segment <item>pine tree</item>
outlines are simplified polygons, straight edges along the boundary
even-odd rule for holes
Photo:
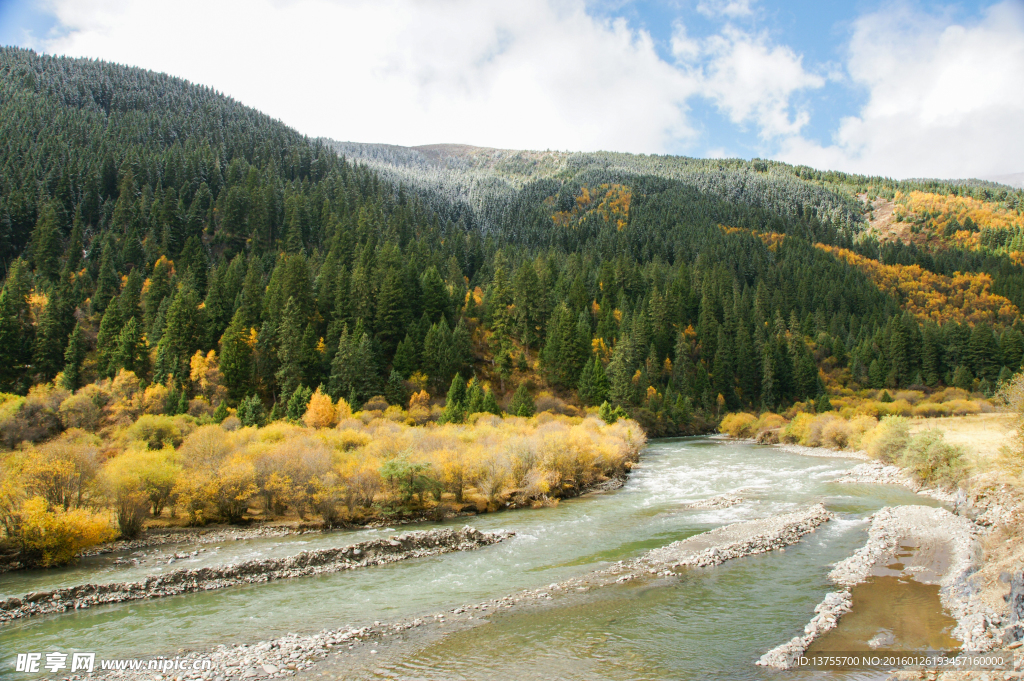
[[[398,372],[393,369],[390,373],[384,389],[384,395],[389,404],[398,406],[402,406],[407,402],[408,398],[407,392],[404,386],[402,377]]]
[[[240,308],[233,316],[231,322],[220,339],[220,369],[224,377],[224,383],[232,400],[238,400],[245,396],[251,390],[252,358],[253,353],[251,332],[244,322],[244,311]]]
[[[77,390],[81,383],[81,367],[86,355],[86,350],[81,324],[76,324],[69,338],[68,344],[64,354],[63,387],[70,391]]]
[[[63,283],[52,291],[48,302],[40,320],[33,350],[33,367],[38,377],[45,381],[54,378],[64,365],[64,353],[67,346],[68,338],[75,324],[74,311],[70,287]]]
[[[115,375],[121,369],[134,372],[137,376],[144,377],[148,371],[148,364],[149,354],[144,340],[141,335],[136,318],[132,317],[121,329],[116,340],[115,349],[111,356],[107,367],[110,375]]]
[[[419,358],[415,343],[408,332],[404,339],[398,345],[393,360],[393,369],[402,379],[407,378],[415,371],[419,368]]]
[[[484,412],[490,413],[496,416],[502,416],[502,411],[499,406],[492,390],[485,390],[484,399],[482,410]]]
[[[466,396],[466,384],[459,374],[456,374],[453,379],[447,395],[445,407],[439,420],[440,423],[459,423],[464,420]]]
[[[26,392],[28,386],[24,385],[26,365],[31,361],[31,353],[35,336],[28,299],[32,286],[32,273],[27,263],[19,258],[11,264],[7,279],[0,294],[0,383],[5,391]]]
[[[100,312],[104,312],[111,299],[115,296],[119,287],[119,283],[114,262],[113,249],[110,244],[110,239],[103,246],[99,275],[95,292],[92,298],[93,308]]]
[[[468,387],[466,399],[466,414],[472,414],[486,411],[484,407],[485,397],[484,391],[476,380],[472,380]]]
[[[610,386],[602,364],[595,355],[591,361],[586,364],[579,379],[578,392],[581,401],[586,405],[590,406],[597,405],[606,400]]]
[[[313,393],[311,388],[299,385],[294,391],[288,399],[285,414],[288,419],[294,421],[299,421],[305,413]]]
[[[442,319],[437,323],[432,325],[425,338],[422,360],[422,367],[435,385],[442,386],[448,383],[457,369],[453,337],[446,321]]]
[[[965,365],[961,365],[956,368],[953,377],[953,385],[969,392],[973,390],[973,384],[974,378],[970,370]]]
[[[59,261],[62,250],[61,243],[61,229],[58,223],[58,214],[54,202],[47,202],[42,207],[32,235],[32,256],[37,274],[48,281],[56,281],[60,270],[60,265]]]
[[[195,351],[201,348],[204,324],[198,297],[194,288],[187,281],[179,287],[168,309],[164,331],[157,346],[157,355],[154,370],[154,381],[162,382],[173,376],[179,384],[190,375],[190,360]]]
[[[264,407],[262,401],[254,394],[243,399],[239,405],[236,414],[243,426],[261,426],[265,424],[266,418]]]
[[[447,289],[436,267],[432,265],[424,271],[419,281],[421,294],[422,311],[432,323],[437,322],[443,316],[447,316],[450,306],[450,301]]]
[[[278,328],[277,353],[280,367],[275,375],[280,392],[284,395],[291,395],[300,386],[305,377],[304,366],[306,362],[306,353],[303,344],[303,322],[300,309],[293,298],[289,297],[284,307],[281,324]]]
[[[520,384],[513,396],[510,406],[510,413],[522,417],[530,417],[534,415],[535,411],[535,405],[532,397],[524,384]]]

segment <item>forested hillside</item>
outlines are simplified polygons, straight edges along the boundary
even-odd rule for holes
[[[0,424],[6,446],[49,437],[75,423],[97,431],[147,412],[222,419],[235,408],[244,422],[301,417],[315,388],[358,409],[365,404],[446,405],[440,420],[461,420],[474,411],[528,413],[539,408],[570,414],[605,403],[631,414],[654,435],[708,429],[725,409],[780,408],[831,393],[871,388],[958,386],[985,392],[1020,366],[1024,347],[1018,308],[1024,301],[1024,268],[1007,248],[1020,230],[1021,193],[979,184],[896,183],[759,161],[710,161],[670,157],[483,150],[461,147],[405,148],[315,141],[206,87],[130,67],[1,48],[0,53],[0,253],[5,281],[0,300],[0,387],[11,394]],[[951,192],[989,203],[1008,235],[940,249],[867,238],[871,199],[913,192]],[[111,408],[128,371],[148,397],[128,411]],[[979,316],[972,306],[981,293],[993,309]],[[944,299],[907,289],[907,276]],[[977,295],[949,302],[958,286]]]

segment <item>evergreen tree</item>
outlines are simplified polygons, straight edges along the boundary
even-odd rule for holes
[[[201,348],[204,325],[198,297],[195,290],[187,281],[179,287],[168,309],[164,331],[157,346],[156,363],[154,369],[154,381],[162,382],[173,376],[179,384],[190,375],[190,360],[192,355]]]
[[[974,378],[970,370],[965,365],[959,365],[956,369],[952,378],[953,385],[969,392],[973,390],[973,384]]]
[[[602,364],[595,355],[592,360],[586,364],[581,374],[578,386],[578,393],[581,401],[588,406],[597,405],[606,400],[610,386]]]
[[[419,359],[416,345],[408,332],[402,342],[398,344],[393,361],[393,369],[402,378],[408,378],[419,366]]]
[[[408,400],[407,392],[404,386],[402,376],[393,369],[390,373],[384,389],[384,396],[390,405],[402,406],[406,404]]]
[[[290,396],[287,402],[287,406],[285,410],[285,414],[288,419],[294,421],[299,421],[305,413],[313,393],[311,388],[299,385]]]
[[[278,328],[277,353],[279,364],[279,368],[275,375],[281,395],[291,395],[300,386],[306,376],[304,370],[307,358],[303,342],[303,321],[301,311],[294,298],[289,297],[284,307],[281,324]]]
[[[496,416],[502,416],[502,411],[499,406],[492,390],[485,390],[484,399],[482,410],[484,412],[490,413]]]
[[[447,395],[445,407],[439,420],[440,423],[459,423],[464,420],[466,397],[466,386],[465,381],[457,373],[453,379]]]
[[[81,324],[76,324],[70,336],[64,356],[65,364],[64,363],[62,386],[69,391],[75,391],[81,384],[81,367],[86,355],[86,350]]]
[[[432,265],[424,271],[420,279],[422,313],[433,323],[439,321],[443,316],[447,316],[450,305],[449,295],[444,283],[436,267]]]
[[[510,413],[522,417],[530,417],[534,415],[535,411],[535,405],[533,399],[525,385],[521,384],[517,389],[513,396],[510,406]]]
[[[240,403],[236,413],[243,426],[261,426],[265,424],[266,418],[264,407],[262,401],[254,394],[243,399]]]
[[[144,340],[141,335],[136,318],[132,317],[121,329],[116,340],[114,351],[110,357],[109,363],[107,368],[110,375],[116,375],[120,369],[134,372],[137,376],[144,377],[148,372],[148,364],[149,354]]]
[[[231,322],[220,339],[220,369],[224,377],[224,383],[228,391],[229,398],[233,400],[239,400],[251,390],[252,362],[253,349],[251,342],[251,331],[246,325],[244,319],[244,311],[240,308],[233,316]]]
[[[467,389],[466,404],[466,414],[472,414],[485,411],[484,405],[485,399],[484,391],[476,380],[472,380]]]
[[[59,219],[56,207],[53,202],[47,202],[41,208],[32,237],[32,256],[37,274],[48,281],[56,281],[60,270],[61,242],[61,229],[58,223]]]

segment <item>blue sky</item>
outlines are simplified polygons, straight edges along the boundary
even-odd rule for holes
[[[411,145],[451,141],[506,148],[597,150],[772,158],[819,167],[895,176],[988,177],[1024,171],[1024,0],[949,3],[732,0],[374,0],[0,0],[0,41],[51,53],[99,58],[154,69],[206,84],[279,118],[308,135]]]

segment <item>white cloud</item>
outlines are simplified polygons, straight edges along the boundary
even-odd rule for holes
[[[724,16],[732,18],[749,16],[754,12],[751,6],[753,0],[700,0],[697,5],[697,11],[709,17],[713,17]]]
[[[588,15],[582,0],[518,0],[514,2],[391,0],[179,0],[173,3],[148,0],[50,0],[54,13],[68,34],[45,45],[46,52],[101,58],[163,71],[214,87],[307,133],[343,139],[415,145],[438,142],[458,142],[512,148],[604,149],[655,152],[694,135],[686,119],[686,101],[698,87],[691,76],[658,58],[649,34],[630,28],[624,20],[605,21]]]
[[[795,94],[803,90],[819,88],[825,83],[823,78],[803,69],[802,58],[787,47],[770,45],[765,36],[758,36],[727,26],[723,32],[707,40],[705,50],[711,62],[706,69],[704,93],[716,102],[721,110],[736,124],[752,123],[757,126],[761,137],[767,139],[781,135],[796,134],[809,120],[809,114],[804,110],[792,111],[791,102]]]
[[[794,136],[783,144],[781,159],[818,166],[900,177],[981,177],[1016,172],[1024,169],[1024,88],[1020,77],[1024,72],[1024,6],[1012,0],[991,7],[979,21],[966,25],[952,23],[941,17],[923,14],[904,7],[863,16],[855,22],[847,66],[850,80],[867,91],[869,99],[857,115],[843,119],[831,145],[825,146]]]
[[[897,176],[989,176],[1024,171],[1024,86],[1024,7],[1019,0],[1005,0],[972,24],[954,25],[947,19],[902,5],[854,20],[845,62],[837,77],[834,63],[805,67],[802,55],[751,25],[761,14],[754,0],[700,0],[695,6],[719,27],[711,36],[692,37],[681,22],[673,26],[670,61],[660,58],[650,35],[620,19],[598,18],[588,0],[137,0],[39,0],[48,4],[58,23],[58,36],[34,44],[47,52],[105,59],[166,72],[211,86],[310,135],[408,145],[453,142],[513,148],[656,152],[735,147],[725,131],[702,139],[689,118],[688,103],[698,96],[712,102],[736,128],[757,132],[761,155],[821,167]],[[826,82],[866,92],[866,103],[842,120],[828,145],[805,138],[812,100]]]
[[[754,125],[763,141],[797,133],[810,121],[807,111],[793,106],[793,97],[802,91],[823,87],[825,79],[804,69],[801,57],[788,47],[772,44],[766,35],[747,32],[727,23],[719,33],[701,40],[690,38],[684,24],[675,24],[671,44],[673,54],[680,66],[688,71],[700,84],[700,95],[712,101],[734,123],[742,126]]]

